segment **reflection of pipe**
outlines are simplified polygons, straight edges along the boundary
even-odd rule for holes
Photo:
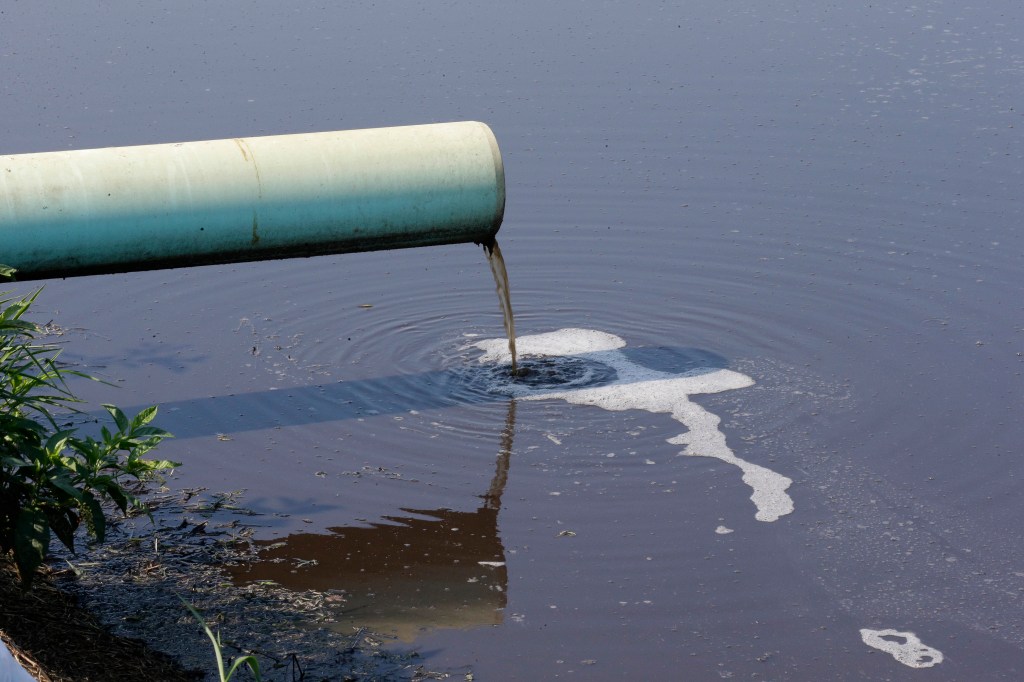
[[[490,243],[500,226],[504,209],[504,172],[495,137],[483,122],[459,122],[429,125],[0,156],[0,263],[16,268],[18,279],[30,279],[466,242]]]
[[[260,549],[258,561],[249,565],[224,567],[238,584],[269,580],[295,592],[343,590],[344,601],[332,616],[342,632],[354,627],[366,627],[410,641],[427,628],[462,628],[501,624],[507,600],[507,572],[503,547],[497,528],[498,510],[482,507],[472,511],[405,509],[367,527],[335,527],[328,534],[295,533],[282,538],[255,542]]]
[[[250,565],[225,567],[237,584],[269,579],[291,590],[344,590],[344,607],[334,615],[337,628],[368,627],[410,641],[427,628],[461,628],[501,624],[507,600],[508,575],[498,525],[501,498],[508,479],[514,436],[516,400],[510,400],[496,463],[496,469],[482,506],[473,511],[402,509],[403,515],[390,515],[368,527],[335,527],[328,534],[296,533],[281,539],[257,541],[260,559]]]
[[[498,454],[495,473],[488,491],[483,497],[486,509],[501,510],[501,498],[507,483],[515,431],[516,400],[512,399],[509,403],[505,427],[502,433],[500,449]]]

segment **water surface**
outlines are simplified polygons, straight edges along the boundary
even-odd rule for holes
[[[1021,227],[1024,8],[1007,0],[971,6],[938,0],[903,4],[788,2],[745,3],[378,3],[354,6],[249,3],[243,13],[196,3],[16,3],[0,20],[0,147],[6,153],[471,119],[491,124],[502,149],[509,186],[502,241],[521,336],[579,327],[618,337],[630,362],[664,374],[724,369],[751,378],[750,386],[690,398],[711,416],[733,456],[789,479],[793,512],[762,522],[733,463],[680,455],[680,424],[669,414],[495,395],[474,344],[504,335],[487,264],[473,245],[47,282],[39,312],[65,327],[66,356],[121,386],[83,385],[83,397],[126,405],[162,404],[161,423],[177,435],[164,456],[185,462],[173,483],[247,490],[246,502],[263,513],[260,537],[278,548],[294,584],[349,591],[346,627],[376,603],[370,622],[390,627],[438,667],[473,670],[476,679],[1020,679],[1024,662],[1021,462],[1024,350],[1024,238]],[[916,670],[862,639],[861,630],[909,633],[944,660]],[[341,565],[348,554],[361,557],[362,583]],[[372,560],[366,548],[380,543],[395,550]]]

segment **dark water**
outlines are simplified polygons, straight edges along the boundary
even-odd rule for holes
[[[679,423],[666,414],[507,397],[471,344],[504,336],[489,273],[472,245],[48,282],[38,314],[65,326],[66,356],[119,383],[79,387],[85,398],[128,406],[161,403],[161,423],[178,435],[164,455],[185,462],[172,484],[245,489],[280,557],[319,562],[286,564],[293,584],[348,590],[349,619],[370,608],[438,668],[471,667],[477,680],[614,679],[1021,679],[1024,667],[1024,548],[1022,544],[1024,292],[1022,121],[1024,5],[1006,0],[979,3],[688,2],[684,3],[380,3],[338,7],[299,2],[215,8],[199,3],[10,3],[0,16],[0,149],[16,152],[471,119],[490,124],[503,148],[509,199],[500,239],[512,268],[519,338],[573,326],[615,334],[632,363],[667,373],[722,367],[754,379],[751,387],[695,396],[738,457],[786,476],[795,510],[773,522],[760,522],[736,467],[713,458],[679,456]],[[861,641],[860,629],[909,631],[944,655],[943,663],[917,671]],[[345,564],[350,554],[365,570],[359,583]],[[395,552],[369,559],[366,548],[380,545]]]

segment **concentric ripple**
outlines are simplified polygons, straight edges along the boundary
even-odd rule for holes
[[[512,375],[511,364],[506,362],[479,364],[468,364],[454,369],[455,375],[468,384],[472,392],[515,397],[526,392],[554,390],[566,390],[608,385],[619,378],[615,368],[602,362],[584,357],[529,355],[521,358],[516,375]]]

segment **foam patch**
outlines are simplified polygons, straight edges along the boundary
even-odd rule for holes
[[[793,501],[786,492],[793,480],[765,467],[748,462],[736,456],[726,443],[725,435],[718,429],[721,419],[689,399],[690,395],[722,392],[751,386],[755,383],[750,377],[731,370],[711,368],[694,370],[680,374],[662,372],[633,363],[621,351],[627,344],[619,337],[602,331],[583,329],[563,329],[555,332],[519,337],[516,342],[521,357],[582,357],[591,362],[600,363],[615,369],[616,379],[600,386],[561,389],[555,388],[533,388],[518,382],[510,382],[507,391],[516,398],[531,400],[561,399],[573,404],[594,406],[614,411],[635,409],[667,414],[687,428],[686,432],[666,440],[670,443],[684,446],[680,454],[715,458],[741,469],[743,482],[752,489],[751,499],[757,510],[755,517],[758,521],[772,522],[794,511]],[[507,363],[511,361],[506,339],[487,339],[471,345],[484,351],[481,363]]]
[[[897,661],[909,667],[916,668],[928,668],[943,662],[943,655],[939,650],[923,644],[921,640],[912,632],[903,632],[892,629],[874,630],[865,628],[860,630],[862,641],[869,646],[886,652],[893,656]]]

